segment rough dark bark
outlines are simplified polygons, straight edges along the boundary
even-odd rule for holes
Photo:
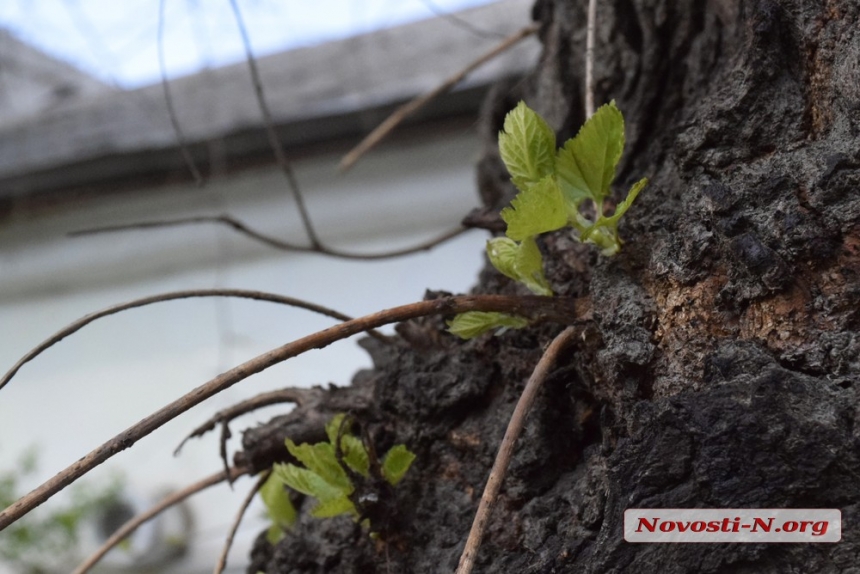
[[[644,174],[652,178],[621,230],[628,243],[611,261],[557,232],[542,240],[550,281],[561,295],[592,297],[595,317],[590,329],[547,382],[521,440],[479,557],[477,572],[854,572],[860,562],[860,460],[857,424],[860,369],[860,4],[852,0],[614,0],[599,3],[596,57],[597,102],[615,98],[627,121],[627,147],[619,173],[618,193]],[[462,343],[443,334],[440,320],[410,324],[414,348],[400,349],[368,343],[376,369],[360,376],[357,387],[336,392],[363,398],[357,410],[375,429],[379,448],[402,441],[419,455],[415,467],[397,490],[401,527],[385,546],[373,542],[348,519],[323,521],[307,518],[274,549],[260,539],[248,572],[447,572],[455,568],[499,441],[524,383],[558,326],[545,326]],[[534,10],[546,51],[528,82],[496,89],[483,111],[485,154],[478,167],[481,198],[496,210],[513,196],[495,146],[503,115],[522,97],[547,118],[563,142],[581,125],[586,1],[540,0]],[[842,509],[843,541],[833,545],[653,545],[624,543],[621,530],[626,507],[818,507]],[[244,458],[271,461],[270,449],[311,415],[300,411],[245,434]],[[478,292],[517,293],[517,287],[488,267],[481,275]]]

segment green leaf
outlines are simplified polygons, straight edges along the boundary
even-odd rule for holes
[[[554,295],[543,273],[542,257],[534,239],[530,237],[518,243],[508,238],[495,238],[487,241],[487,251],[489,259],[496,269],[508,277],[524,284],[535,294],[549,296]]]
[[[506,235],[511,239],[520,240],[564,227],[567,222],[567,210],[561,190],[552,176],[548,176],[541,179],[517,195],[511,202],[511,207],[504,208],[501,212],[501,217],[507,224]]]
[[[322,502],[339,498],[351,494],[353,489],[351,483],[348,489],[327,482],[324,478],[312,471],[298,467],[292,464],[275,464],[273,468],[276,475],[289,487],[304,494],[315,497]]]
[[[382,463],[382,471],[385,478],[392,486],[396,486],[402,479],[417,456],[407,449],[406,445],[400,444],[392,447],[386,454]]]
[[[478,336],[490,330],[498,328],[522,328],[528,325],[528,319],[512,315],[495,312],[485,312],[474,311],[458,314],[454,319],[447,322],[450,332],[464,339],[470,339]]]
[[[318,475],[331,484],[347,490],[350,486],[350,480],[343,468],[337,461],[333,444],[325,443],[295,445],[292,440],[286,439],[286,445],[290,453],[312,472]]]
[[[360,439],[352,435],[343,435],[341,445],[343,456],[343,460],[351,469],[365,477],[369,477],[369,457],[365,446]]]
[[[366,448],[361,440],[356,437],[345,428],[341,440],[341,449],[344,462],[353,470],[365,477],[369,477],[369,457]],[[344,413],[338,413],[326,426],[326,432],[331,444],[336,449],[339,432],[343,421],[346,416]]]
[[[266,508],[269,517],[273,523],[266,536],[273,545],[283,536],[283,530],[292,526],[296,521],[297,513],[287,492],[284,488],[284,482],[273,472],[260,488],[259,494]]]
[[[601,248],[601,254],[605,256],[615,255],[621,248],[622,242],[618,233],[618,224],[620,219],[629,208],[641,190],[648,182],[647,178],[643,178],[633,185],[624,201],[618,204],[614,214],[610,217],[599,217],[596,222],[582,233],[580,238],[583,242],[592,243]]]
[[[504,131],[500,132],[499,139],[500,154],[512,178],[513,182],[521,191],[553,172],[555,160],[556,139],[553,131],[541,117],[521,101],[516,108],[507,114],[504,124]]]
[[[625,200],[618,204],[613,215],[605,220],[613,224],[617,224],[620,219],[629,208],[640,192],[648,182],[648,178],[642,178],[631,187]]]
[[[270,545],[275,545],[282,539],[285,537],[284,530],[275,524],[271,524],[267,531],[266,538]],[[130,539],[126,539],[126,542],[131,543]]]
[[[516,270],[516,266],[519,248],[519,244],[510,238],[504,237],[498,237],[487,241],[486,251],[491,264],[504,275],[519,282],[520,278]]]
[[[542,256],[534,238],[530,237],[525,239],[521,242],[517,251],[517,256],[515,264],[515,268],[521,281],[534,293],[538,295],[552,296],[553,292],[544,276]]]
[[[314,517],[321,518],[327,518],[336,516],[347,513],[359,515],[352,501],[347,496],[338,498],[319,503],[311,512]]]
[[[608,104],[601,106],[595,113],[582,127],[576,137],[568,141],[557,154],[555,170],[561,190],[569,202],[576,207],[585,199],[590,198],[599,206],[610,193],[609,187],[614,177],[617,164],[620,159],[624,145],[624,124],[623,117],[613,101]]]
[[[325,429],[329,441],[332,445],[336,444],[337,438],[342,424],[347,415],[344,413],[338,413],[326,424]]]

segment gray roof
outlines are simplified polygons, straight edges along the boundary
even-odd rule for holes
[[[501,41],[499,36],[485,37],[456,26],[449,20],[436,18],[364,35],[260,58],[258,63],[268,101],[281,138],[287,147],[364,134],[382,120],[393,105],[430,90]],[[95,184],[99,181],[117,181],[183,169],[160,84],[135,90],[103,94],[14,123],[0,124],[0,197]],[[228,156],[247,157],[268,151],[247,65],[243,62],[173,80],[170,84],[178,119],[195,155],[204,156],[206,141],[219,140]],[[424,118],[474,112],[487,85],[502,78],[521,75],[534,66],[539,43],[531,37],[471,74],[456,91],[424,112]],[[528,24],[532,0],[504,0],[458,13],[461,18],[502,35],[510,34]]]
[[[54,110],[66,109],[76,102],[112,91],[111,87],[67,63],[54,58],[21,41],[8,31],[0,28],[0,130],[11,124],[34,119],[37,115]]]

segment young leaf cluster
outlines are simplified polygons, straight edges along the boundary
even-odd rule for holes
[[[553,292],[544,275],[542,257],[536,241],[538,235],[567,227],[574,228],[578,240],[596,245],[606,257],[619,252],[622,242],[618,233],[618,223],[647,182],[645,177],[632,186],[625,200],[618,204],[611,215],[606,214],[604,202],[611,194],[611,186],[625,143],[623,116],[613,101],[598,109],[582,127],[577,135],[556,150],[555,133],[539,115],[522,102],[505,117],[504,130],[499,136],[500,154],[519,193],[500,214],[507,225],[506,236],[489,240],[487,244],[488,257],[495,268],[508,277],[520,282],[535,294],[552,296]],[[523,319],[499,313],[463,313],[449,323],[450,331],[464,338],[471,338],[498,327],[520,327],[528,323]]]
[[[268,534],[270,542],[277,542],[283,535],[283,531],[295,522],[297,513],[284,486],[317,499],[318,503],[311,511],[312,516],[323,518],[349,514],[357,519],[362,515],[352,500],[356,487],[351,477],[357,475],[368,480],[374,470],[368,449],[361,439],[350,433],[341,431],[346,414],[337,414],[326,426],[327,442],[297,445],[290,439],[286,440],[287,449],[304,467],[293,464],[275,464],[271,475],[261,488],[260,494],[273,523]],[[396,486],[405,475],[416,456],[403,444],[393,446],[384,456],[379,467],[383,479],[392,486]]]

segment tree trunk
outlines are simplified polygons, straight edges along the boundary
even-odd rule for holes
[[[860,365],[860,5],[856,0],[614,0],[599,2],[595,68],[596,102],[616,101],[626,119],[627,143],[617,179],[619,194],[642,175],[651,179],[621,226],[626,245],[610,260],[559,231],[542,238],[549,280],[559,295],[592,298],[594,322],[549,378],[525,427],[480,553],[476,572],[849,572],[860,563],[860,459],[856,429]],[[377,449],[404,442],[419,458],[396,491],[400,528],[384,544],[373,541],[349,519],[318,520],[306,516],[274,549],[260,538],[249,572],[453,572],[497,449],[515,403],[542,350],[561,327],[546,325],[463,343],[443,333],[443,322],[433,319],[401,326],[414,344],[409,349],[368,343],[376,367],[314,408],[327,416],[355,400],[353,410],[373,428]],[[486,206],[498,210],[514,193],[497,152],[497,137],[504,115],[521,97],[547,119],[563,142],[582,124],[586,0],[539,0],[534,10],[545,49],[536,71],[525,83],[497,88],[482,112],[485,154],[479,165],[479,187]],[[622,539],[625,508],[840,508],[845,529],[839,544],[629,544]],[[321,436],[320,420],[300,409],[245,434],[243,457],[262,468],[280,453],[284,436],[307,436],[310,420]],[[490,268],[483,270],[477,292],[516,293],[520,288]]]

